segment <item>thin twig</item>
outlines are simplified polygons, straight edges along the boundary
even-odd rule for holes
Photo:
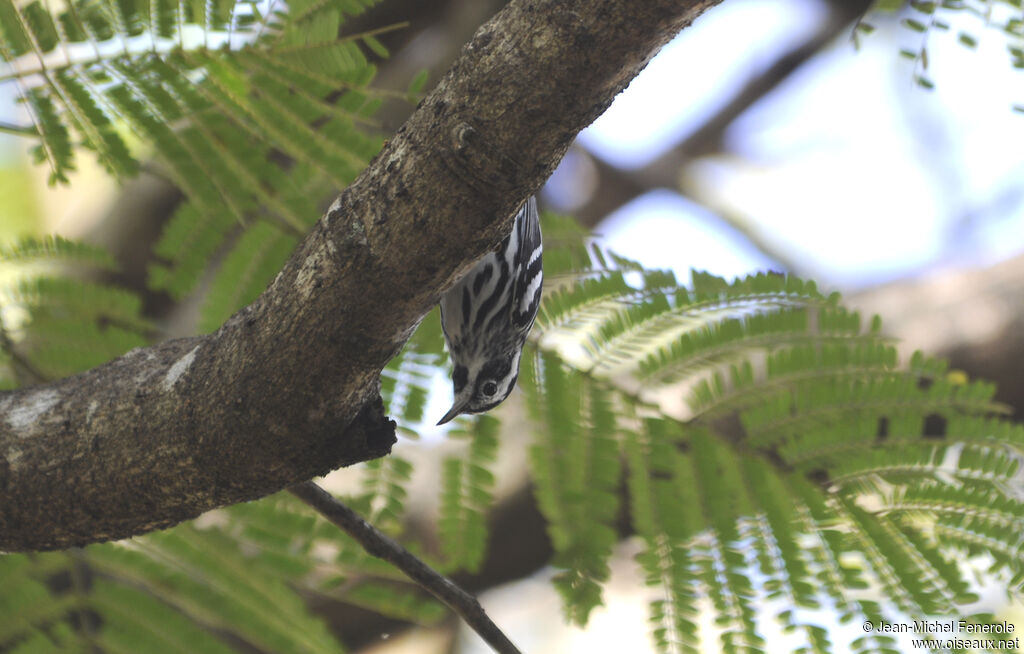
[[[377,529],[351,509],[311,481],[307,481],[291,487],[289,491],[359,542],[368,553],[394,565],[454,611],[498,654],[520,654],[519,650],[489,618],[475,597],[466,592]]]
[[[38,130],[33,125],[23,126],[5,122],[0,122],[0,132],[7,133],[19,136],[38,136]]]

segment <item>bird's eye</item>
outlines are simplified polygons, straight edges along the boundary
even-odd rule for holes
[[[488,381],[483,384],[481,389],[483,393],[487,396],[493,396],[497,391],[497,384],[493,381]]]

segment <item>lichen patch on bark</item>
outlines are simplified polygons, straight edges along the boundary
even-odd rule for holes
[[[198,344],[172,365],[169,369],[162,381],[162,388],[166,391],[172,390],[174,386],[190,367],[194,361],[196,353],[199,348]]]
[[[5,407],[5,417],[8,425],[14,432],[21,432],[21,436],[28,436],[40,417],[60,401],[60,396],[57,391],[48,389],[33,392],[20,400],[12,407]]]

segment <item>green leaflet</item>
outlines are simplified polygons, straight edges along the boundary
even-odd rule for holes
[[[21,308],[23,320],[0,324],[0,350],[4,355],[6,365],[0,369],[0,381],[6,387],[57,379],[101,364],[147,342],[152,326],[141,315],[141,303],[136,295],[113,286],[79,279],[70,273],[89,274],[112,270],[115,266],[109,254],[103,250],[59,237],[27,238],[0,250],[0,265],[4,274],[0,283],[0,305]]]
[[[555,585],[564,598],[567,618],[578,624],[585,624],[591,610],[601,603],[601,584],[609,578],[607,560],[618,537],[614,526],[619,502],[617,492],[620,480],[619,449],[616,418],[609,396],[601,386],[582,385],[582,397],[573,393],[572,388],[579,385],[579,378],[568,374],[554,356],[525,361],[521,375],[531,395],[530,405],[535,418],[550,423],[552,429],[535,431],[537,440],[530,450],[538,503],[549,523],[549,532],[555,552],[554,566],[565,570],[555,576]]]
[[[625,433],[624,452],[628,470],[628,487],[634,528],[645,541],[645,550],[636,557],[643,570],[646,584],[658,589],[658,599],[651,600],[649,614],[653,636],[660,650],[666,652],[697,652],[699,641],[696,601],[697,583],[691,541],[703,525],[703,516],[696,510],[698,498],[693,481],[692,457],[685,456],[673,446],[674,437],[669,435],[674,426],[661,420],[648,419],[642,422],[642,429]]]
[[[444,342],[436,306],[422,321],[400,352],[387,365],[381,374],[381,392],[386,406],[393,412],[405,418],[397,427],[399,432],[411,438],[419,438],[416,423],[422,423],[426,417],[424,412],[435,374],[445,359]]]
[[[13,0],[0,0],[0,35],[2,35],[2,48],[0,48],[0,55],[6,60],[22,55],[29,51],[31,47],[30,37],[26,30],[25,18],[19,11]]]
[[[442,606],[403,579],[390,565],[368,556],[335,527],[325,522],[285,492],[260,501],[236,505],[227,510],[229,519],[222,531],[233,541],[237,541],[248,553],[242,563],[246,568],[252,567],[273,578],[314,591],[333,595],[347,603],[403,620],[433,625],[447,613]],[[371,470],[363,484],[368,494],[360,498],[346,498],[346,502],[393,536],[397,536],[401,526],[398,521],[403,510],[404,484],[411,469],[408,463],[396,456],[366,464]],[[344,550],[333,564],[313,553],[317,545],[335,546],[343,543]],[[333,568],[334,574],[326,580],[321,579],[323,571]]]
[[[67,173],[74,170],[73,149],[68,128],[59,118],[55,104],[49,96],[38,89],[31,89],[25,96],[36,119],[36,127],[44,135],[33,151],[36,163],[47,163],[51,170],[49,181],[52,184],[59,182],[68,183]]]
[[[77,75],[68,70],[60,70],[47,76],[51,98],[58,99],[63,104],[66,116],[84,139],[84,145],[96,153],[100,161],[113,176],[129,176],[136,172],[138,164],[129,152],[123,138],[119,135],[110,119],[97,102],[98,89],[88,87],[93,85],[87,76]]]
[[[62,654],[70,649],[75,649],[84,645],[68,625],[61,622],[45,631],[41,630],[35,631],[23,640],[17,642],[10,651],[16,654]]]
[[[0,646],[13,646],[13,651],[26,654],[35,653],[68,651],[84,645],[80,635],[72,630],[68,621],[70,611],[75,608],[76,599],[67,592],[55,596],[47,584],[50,575],[68,572],[69,557],[59,553],[45,553],[37,555],[8,554],[0,557]]]
[[[146,652],[173,654],[187,651],[199,654],[228,654],[234,651],[211,631],[205,630],[173,607],[163,603],[150,594],[128,586],[115,584],[105,580],[98,580],[91,590],[89,601],[91,606],[105,617],[105,622],[96,641],[108,651],[129,653],[137,650],[140,643],[146,643]]]
[[[371,511],[366,518],[375,526],[389,534],[396,535],[401,531],[403,518],[405,510],[404,503],[407,497],[406,485],[412,475],[412,464],[399,456],[393,455],[387,457],[366,462],[363,467],[366,473],[363,483],[363,490],[368,495]]]
[[[334,596],[344,602],[396,618],[426,625],[434,624],[447,614],[444,608],[406,580],[388,564],[368,556],[345,535],[285,492],[260,501],[236,505],[227,510],[229,520],[221,530],[233,540],[237,540],[247,553],[244,564],[293,585]],[[377,526],[395,537],[401,533],[404,491],[412,467],[397,456],[364,464],[368,471],[363,486],[367,493],[356,498],[345,498],[345,502],[373,521]],[[316,553],[317,546],[330,548],[341,546],[341,550],[333,562]],[[323,579],[323,572],[333,570],[330,577]]]
[[[113,259],[105,250],[80,242],[67,239],[58,235],[39,238],[27,237],[12,245],[0,247],[0,263],[30,264],[41,263],[82,263],[95,265],[108,270],[114,267]]]
[[[967,3],[957,2],[916,1],[905,6],[911,11],[898,21],[919,47],[899,49],[899,55],[913,62],[912,79],[920,87],[927,90],[934,88],[934,83],[927,75],[929,64],[929,45],[943,39],[954,39],[959,46],[972,50],[977,49],[979,37],[969,32],[952,30],[951,25],[962,19],[962,15],[975,15],[975,7]],[[1021,8],[1020,0],[1002,0],[994,3],[985,3],[985,20],[977,23],[975,27],[995,30],[995,34],[1005,38],[1011,65],[1018,70],[1024,69],[1024,51],[1020,46],[1022,21],[1017,10]],[[868,15],[857,22],[853,43],[858,44],[861,35],[868,36],[876,30],[868,19],[876,18],[875,14],[882,12],[891,13],[903,8],[905,4],[891,0],[883,0],[875,3]],[[1020,112],[1020,105],[1013,105],[1012,110]],[[889,17],[877,16],[880,21]],[[998,9],[1008,9],[1005,14]]]
[[[272,224],[262,221],[253,224],[243,232],[220,267],[205,299],[199,327],[201,332],[213,331],[237,310],[253,301],[264,289],[282,267],[296,245],[296,238],[282,233]]]
[[[238,542],[212,530],[198,530],[184,525],[174,530],[149,535],[136,548],[128,549],[118,545],[107,545],[88,548],[89,561],[114,575],[151,588],[163,600],[208,629],[226,629],[257,646],[273,651],[336,652],[339,647],[320,620],[310,616],[300,598],[289,589],[283,578],[268,571],[266,566],[251,566],[237,550]]]
[[[316,564],[311,555],[315,517],[305,512],[286,494],[278,494],[257,502],[251,502],[234,505],[227,510],[229,520],[223,531],[249,551],[248,564],[258,567],[285,580],[295,580],[305,578]]]
[[[25,23],[28,27],[36,44],[41,52],[51,52],[56,46],[59,39],[56,27],[52,18],[39,0],[34,0],[21,9]]]
[[[572,317],[578,319],[586,315],[582,309],[616,297],[630,290],[621,274],[613,272],[609,275],[583,279],[571,287],[560,290],[546,297],[542,305],[538,319],[538,325],[545,327],[554,326],[564,317],[566,322]]]
[[[746,572],[750,550],[739,543],[742,538],[748,538],[745,516],[752,515],[751,497],[745,492],[742,474],[737,465],[739,458],[710,433],[702,431],[693,434],[689,442],[693,450],[695,479],[701,488],[700,499],[705,519],[711,529],[711,539],[705,554],[698,562],[701,569],[701,578],[708,586],[719,614],[718,622],[727,628],[720,638],[723,651],[755,651],[766,645],[756,626],[755,591]]]
[[[155,249],[155,255],[169,261],[169,264],[151,264],[149,270],[149,285],[156,290],[166,290],[174,297],[180,299],[192,290],[234,223],[232,215],[225,211],[203,213],[194,203],[187,203],[180,206],[165,227],[163,235]]]
[[[72,318],[84,318],[141,334],[152,328],[149,322],[141,318],[141,302],[135,294],[112,286],[60,277],[45,276],[23,279],[15,286],[0,288],[0,292],[7,301],[33,307],[38,314],[44,306],[50,312],[65,320]]]
[[[438,529],[447,568],[474,571],[478,570],[483,561],[487,544],[486,512],[491,506],[495,478],[490,469],[496,463],[498,423],[492,416],[484,415],[475,419],[467,430],[451,430],[450,436],[469,440],[468,450],[464,456],[446,458],[443,463],[441,487],[441,504]]]
[[[434,625],[447,615],[447,608],[421,592],[391,585],[363,582],[346,592],[344,596],[344,602],[369,610],[422,625]]]

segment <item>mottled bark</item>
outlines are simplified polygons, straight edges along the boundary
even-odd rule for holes
[[[500,239],[518,205],[547,178],[576,134],[599,115],[669,38],[718,0],[515,0],[481,28],[440,83],[358,179],[339,198],[299,246],[267,291],[213,334],[136,350],[106,365],[62,381],[0,395],[0,550],[52,549],[124,537],[175,524],[215,507],[256,498],[342,466],[386,454],[394,441],[393,424],[383,415],[377,375],[459,271]]]

